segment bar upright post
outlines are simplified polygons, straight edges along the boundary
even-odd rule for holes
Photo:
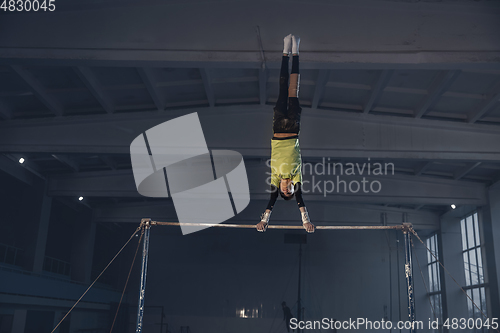
[[[136,333],[142,333],[143,324],[144,304],[145,290],[146,284],[147,268],[148,260],[149,242],[151,219],[142,219],[141,223],[142,225],[144,235],[143,242],[142,263],[141,268],[141,272],[140,291],[139,296],[137,316]]]
[[[409,321],[412,323],[412,326],[409,332],[414,333],[416,332],[415,328],[413,325],[415,322],[415,304],[413,283],[412,264],[412,259],[411,236],[410,229],[412,225],[409,223],[403,223],[404,227],[403,229],[405,244],[405,273],[407,285],[408,307]]]

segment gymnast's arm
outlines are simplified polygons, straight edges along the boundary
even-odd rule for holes
[[[296,183],[294,187],[294,191],[298,207],[301,212],[306,212],[306,208],[303,200],[301,187],[301,183]]]
[[[297,183],[294,188],[295,192],[296,199],[300,212],[301,212],[302,222],[307,232],[310,233],[314,232],[315,228],[315,227],[311,222],[306,208],[302,198],[301,184]]]
[[[278,188],[275,186],[271,184],[270,186],[271,196],[270,194],[270,199],[266,208],[266,212],[271,212],[278,197]]]
[[[270,216],[275,203],[278,197],[278,189],[275,185],[271,185],[271,196],[265,211],[262,215],[261,217],[261,221],[256,225],[257,230],[261,232],[262,232],[266,231]]]

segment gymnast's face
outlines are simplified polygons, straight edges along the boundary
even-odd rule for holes
[[[288,197],[293,195],[294,193],[294,187],[292,182],[291,179],[282,179],[280,183],[280,189],[283,194]]]

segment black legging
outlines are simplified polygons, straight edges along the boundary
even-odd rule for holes
[[[283,56],[282,61],[280,75],[280,79],[279,94],[277,102],[274,108],[273,129],[273,133],[299,133],[300,127],[301,108],[299,104],[298,97],[288,97],[289,81],[288,66],[289,60],[289,56]],[[295,54],[292,58],[292,74],[299,74],[299,56]]]

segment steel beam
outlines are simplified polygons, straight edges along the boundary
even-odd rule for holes
[[[415,110],[415,118],[419,118],[426,114],[429,110],[437,101],[440,97],[453,83],[457,79],[461,72],[462,71],[456,70],[450,70],[446,71],[443,71],[439,74],[437,76],[430,88],[427,97],[422,101],[420,106]]]
[[[111,156],[103,155],[99,155],[99,158],[109,167],[113,170],[115,170],[117,169],[117,165],[115,161],[113,160]]]
[[[109,96],[107,96],[101,84],[97,78],[95,74],[91,68],[82,66],[74,67],[75,72],[89,90],[94,97],[99,103],[107,113],[113,113],[114,109],[113,103]]]
[[[327,202],[338,202],[411,204],[441,204],[446,205],[450,203],[461,204],[482,204],[486,203],[485,184],[433,178],[396,175],[378,176],[371,175],[357,176],[350,176],[337,170],[335,175],[310,174],[310,168],[304,170],[303,183],[303,191],[308,201]],[[118,171],[90,172],[52,176],[48,186],[48,194],[55,196],[75,196],[79,195],[105,197],[139,197],[131,169]],[[269,170],[266,165],[250,164],[246,166],[250,186],[251,198],[257,200],[265,200],[270,195],[265,191],[269,188],[266,180]]]
[[[473,170],[477,167],[483,163],[481,162],[475,162],[473,163],[469,163],[462,168],[461,168],[454,173],[454,179],[457,180],[458,180],[464,177]]]
[[[80,168],[78,164],[74,161],[67,157],[59,154],[52,154],[52,158],[53,157],[57,160],[71,169],[75,172],[78,172]]]
[[[29,185],[34,185],[34,177],[33,173],[28,170],[18,163],[17,163],[10,158],[4,155],[0,155],[0,170],[21,181]]]
[[[414,172],[415,176],[419,176],[421,175],[431,167],[433,163],[433,161],[427,161],[429,162],[425,162],[421,163],[418,167],[417,166]]]
[[[53,113],[57,116],[62,116],[64,112],[62,105],[52,96],[47,93],[46,88],[40,83],[38,79],[33,76],[30,72],[21,66],[15,65],[11,66],[11,68],[30,88],[38,99]]]
[[[165,105],[164,98],[161,94],[157,87],[153,77],[151,68],[136,68],[143,81],[148,91],[158,110],[165,110]]]
[[[370,112],[373,106],[380,96],[384,89],[387,85],[392,75],[393,71],[391,70],[384,70],[380,72],[376,82],[372,89],[367,101],[364,106],[363,111],[365,114]]]
[[[495,104],[499,103],[500,99],[500,79],[495,85],[489,92],[487,97],[485,101],[484,101],[474,110],[471,113],[468,120],[469,123],[474,123],[482,118],[489,110],[493,108]]]
[[[232,106],[217,107],[207,111],[206,107],[187,110],[172,110],[161,112],[133,112],[120,114],[64,117],[58,119],[16,120],[0,123],[0,152],[47,152],[53,154],[63,153],[128,154],[130,142],[143,131],[165,121],[193,112],[198,112],[206,135],[215,149],[234,149],[246,156],[267,158],[269,154],[269,136],[266,124],[272,124],[272,116],[268,106],[243,105],[238,107]],[[301,134],[301,145],[303,158],[362,158],[440,160],[447,160],[495,162],[500,161],[500,151],[496,142],[500,142],[500,131],[497,127],[478,124],[462,124],[396,117],[386,117],[309,109],[304,107]]]
[[[211,80],[210,71],[209,69],[205,68],[200,68],[200,74],[202,78],[203,83],[209,106],[214,108],[215,104],[215,99]]]

